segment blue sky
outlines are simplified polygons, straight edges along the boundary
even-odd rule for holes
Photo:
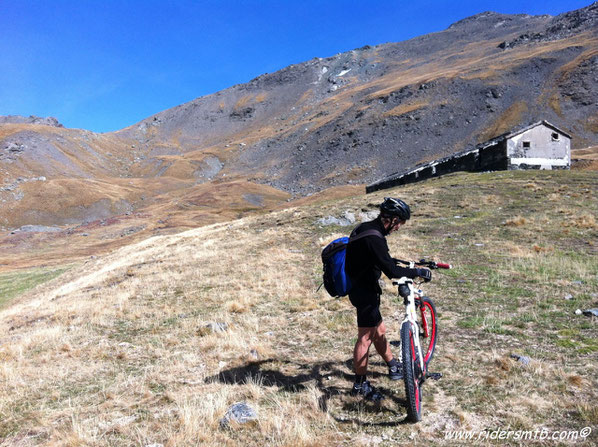
[[[455,21],[488,10],[504,13],[557,14],[589,5],[592,0],[464,1],[289,0],[170,1],[138,0],[0,0],[0,115],[54,116],[67,127],[82,128],[98,132],[117,130],[166,109],[296,63],[316,57],[326,57],[366,45],[401,41],[420,35],[445,29]]]

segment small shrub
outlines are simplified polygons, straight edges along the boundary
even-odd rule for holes
[[[574,219],[570,224],[574,227],[584,229],[598,229],[598,223],[593,215],[585,214],[587,215],[580,216]]]
[[[530,221],[524,217],[520,216],[517,216],[507,220],[504,225],[517,227],[525,225]]]

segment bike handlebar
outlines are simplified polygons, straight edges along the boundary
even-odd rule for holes
[[[433,261],[429,261],[422,259],[419,261],[413,262],[414,265],[425,267],[432,269],[452,269],[452,264],[442,263]],[[396,263],[399,264],[410,265],[411,263],[410,261],[406,261],[398,259],[395,259]]]
[[[452,267],[452,265],[451,264],[441,263],[436,263],[437,267],[437,268],[446,269],[451,269]]]

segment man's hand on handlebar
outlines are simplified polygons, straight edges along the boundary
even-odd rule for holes
[[[429,269],[421,268],[417,268],[416,271],[417,276],[421,278],[426,282],[427,282],[431,281],[432,277],[432,273]]]

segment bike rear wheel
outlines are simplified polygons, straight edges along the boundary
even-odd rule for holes
[[[419,338],[422,349],[422,354],[424,357],[424,363],[427,369],[429,363],[433,357],[438,336],[437,326],[436,311],[433,301],[427,297],[423,297],[419,305],[420,313],[420,336]]]
[[[418,360],[417,347],[413,331],[413,326],[409,321],[405,321],[402,325],[401,330],[401,344],[402,352],[403,374],[407,404],[407,419],[412,422],[419,422],[421,419],[421,411],[422,407],[421,396],[421,379],[422,373]]]

